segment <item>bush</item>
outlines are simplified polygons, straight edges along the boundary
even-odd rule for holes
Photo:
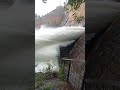
[[[43,85],[44,77],[45,76],[41,73],[36,73],[35,76],[35,88],[39,88],[38,87]]]
[[[69,4],[74,7],[75,10],[77,10],[80,6],[81,3],[85,2],[85,0],[69,0],[68,3]]]
[[[66,81],[65,72],[64,74],[64,69],[62,68],[61,67],[58,73],[58,78],[62,81]]]
[[[54,87],[54,85],[50,83],[46,85],[44,89],[45,90],[52,90]]]
[[[53,78],[53,75],[52,72],[53,74],[52,69],[52,65],[48,64],[48,66],[45,70],[44,76],[45,74],[45,79],[48,80]]]

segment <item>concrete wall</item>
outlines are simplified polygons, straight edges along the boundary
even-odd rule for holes
[[[69,80],[70,84],[76,89],[74,90],[80,90],[82,83],[84,75],[85,67],[85,33],[83,33],[79,40],[78,40],[72,50],[71,50],[69,58],[71,59],[75,59],[75,60],[71,62],[71,66]]]

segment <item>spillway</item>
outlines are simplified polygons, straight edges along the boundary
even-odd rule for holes
[[[56,28],[44,27],[39,28],[41,29],[36,29],[35,32],[35,72],[45,72],[45,70],[50,64],[51,66],[53,71],[58,71],[59,69],[58,58],[60,55],[60,47],[65,47],[71,44],[72,43],[81,36],[81,34],[86,30],[84,29],[86,28],[78,26],[80,27],[60,27]]]

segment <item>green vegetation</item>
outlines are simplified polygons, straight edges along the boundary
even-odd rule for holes
[[[66,81],[65,72],[64,74],[64,69],[62,68],[61,67],[58,73],[58,78],[62,81]]]
[[[46,85],[45,86],[44,90],[52,90],[54,87],[55,86],[51,83],[50,83]]]
[[[50,80],[54,79],[58,79],[63,82],[67,81],[66,80],[65,73],[64,74],[64,69],[62,68],[59,69],[59,72],[52,72],[52,66],[48,64],[48,66],[45,70],[44,69],[45,73],[41,73],[41,72],[35,74],[35,88],[37,88],[41,87],[39,88],[43,87],[44,89],[45,90],[50,90],[56,87],[55,86],[55,85],[50,82]],[[47,83],[48,82],[50,83]]]
[[[85,0],[68,0],[68,4],[69,4],[74,7],[75,10],[78,9],[81,3],[85,2]],[[47,3],[47,0],[42,0],[43,3]]]
[[[79,24],[80,22],[84,17],[78,16],[77,16],[75,12],[74,20],[78,22]]]
[[[44,81],[47,80],[52,79],[55,75],[56,74],[52,72],[52,66],[48,64],[48,66],[45,70],[44,69],[45,73],[40,72],[35,74],[35,88],[39,88],[39,87],[44,85]]]
[[[68,3],[69,4],[76,10],[80,7],[81,3],[85,2],[85,0],[69,0]]]
[[[35,76],[35,88],[39,88],[38,87],[43,85],[44,77],[45,76],[41,73],[36,73]]]
[[[51,64],[47,64],[48,66],[45,70],[45,72],[50,73],[52,72],[52,68],[53,68]]]
[[[53,78],[53,73],[52,75],[53,71],[52,73],[52,67],[53,69],[52,65],[48,64],[48,67],[43,71],[45,71],[44,76],[45,74],[45,79],[48,80]]]

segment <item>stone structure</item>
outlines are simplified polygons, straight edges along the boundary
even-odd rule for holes
[[[75,90],[80,90],[82,83],[84,75],[85,67],[85,33],[83,33],[81,37],[79,39],[75,44],[73,48],[70,53],[69,58],[74,60],[75,61],[71,61],[71,65],[69,79],[70,84],[74,87]]]

